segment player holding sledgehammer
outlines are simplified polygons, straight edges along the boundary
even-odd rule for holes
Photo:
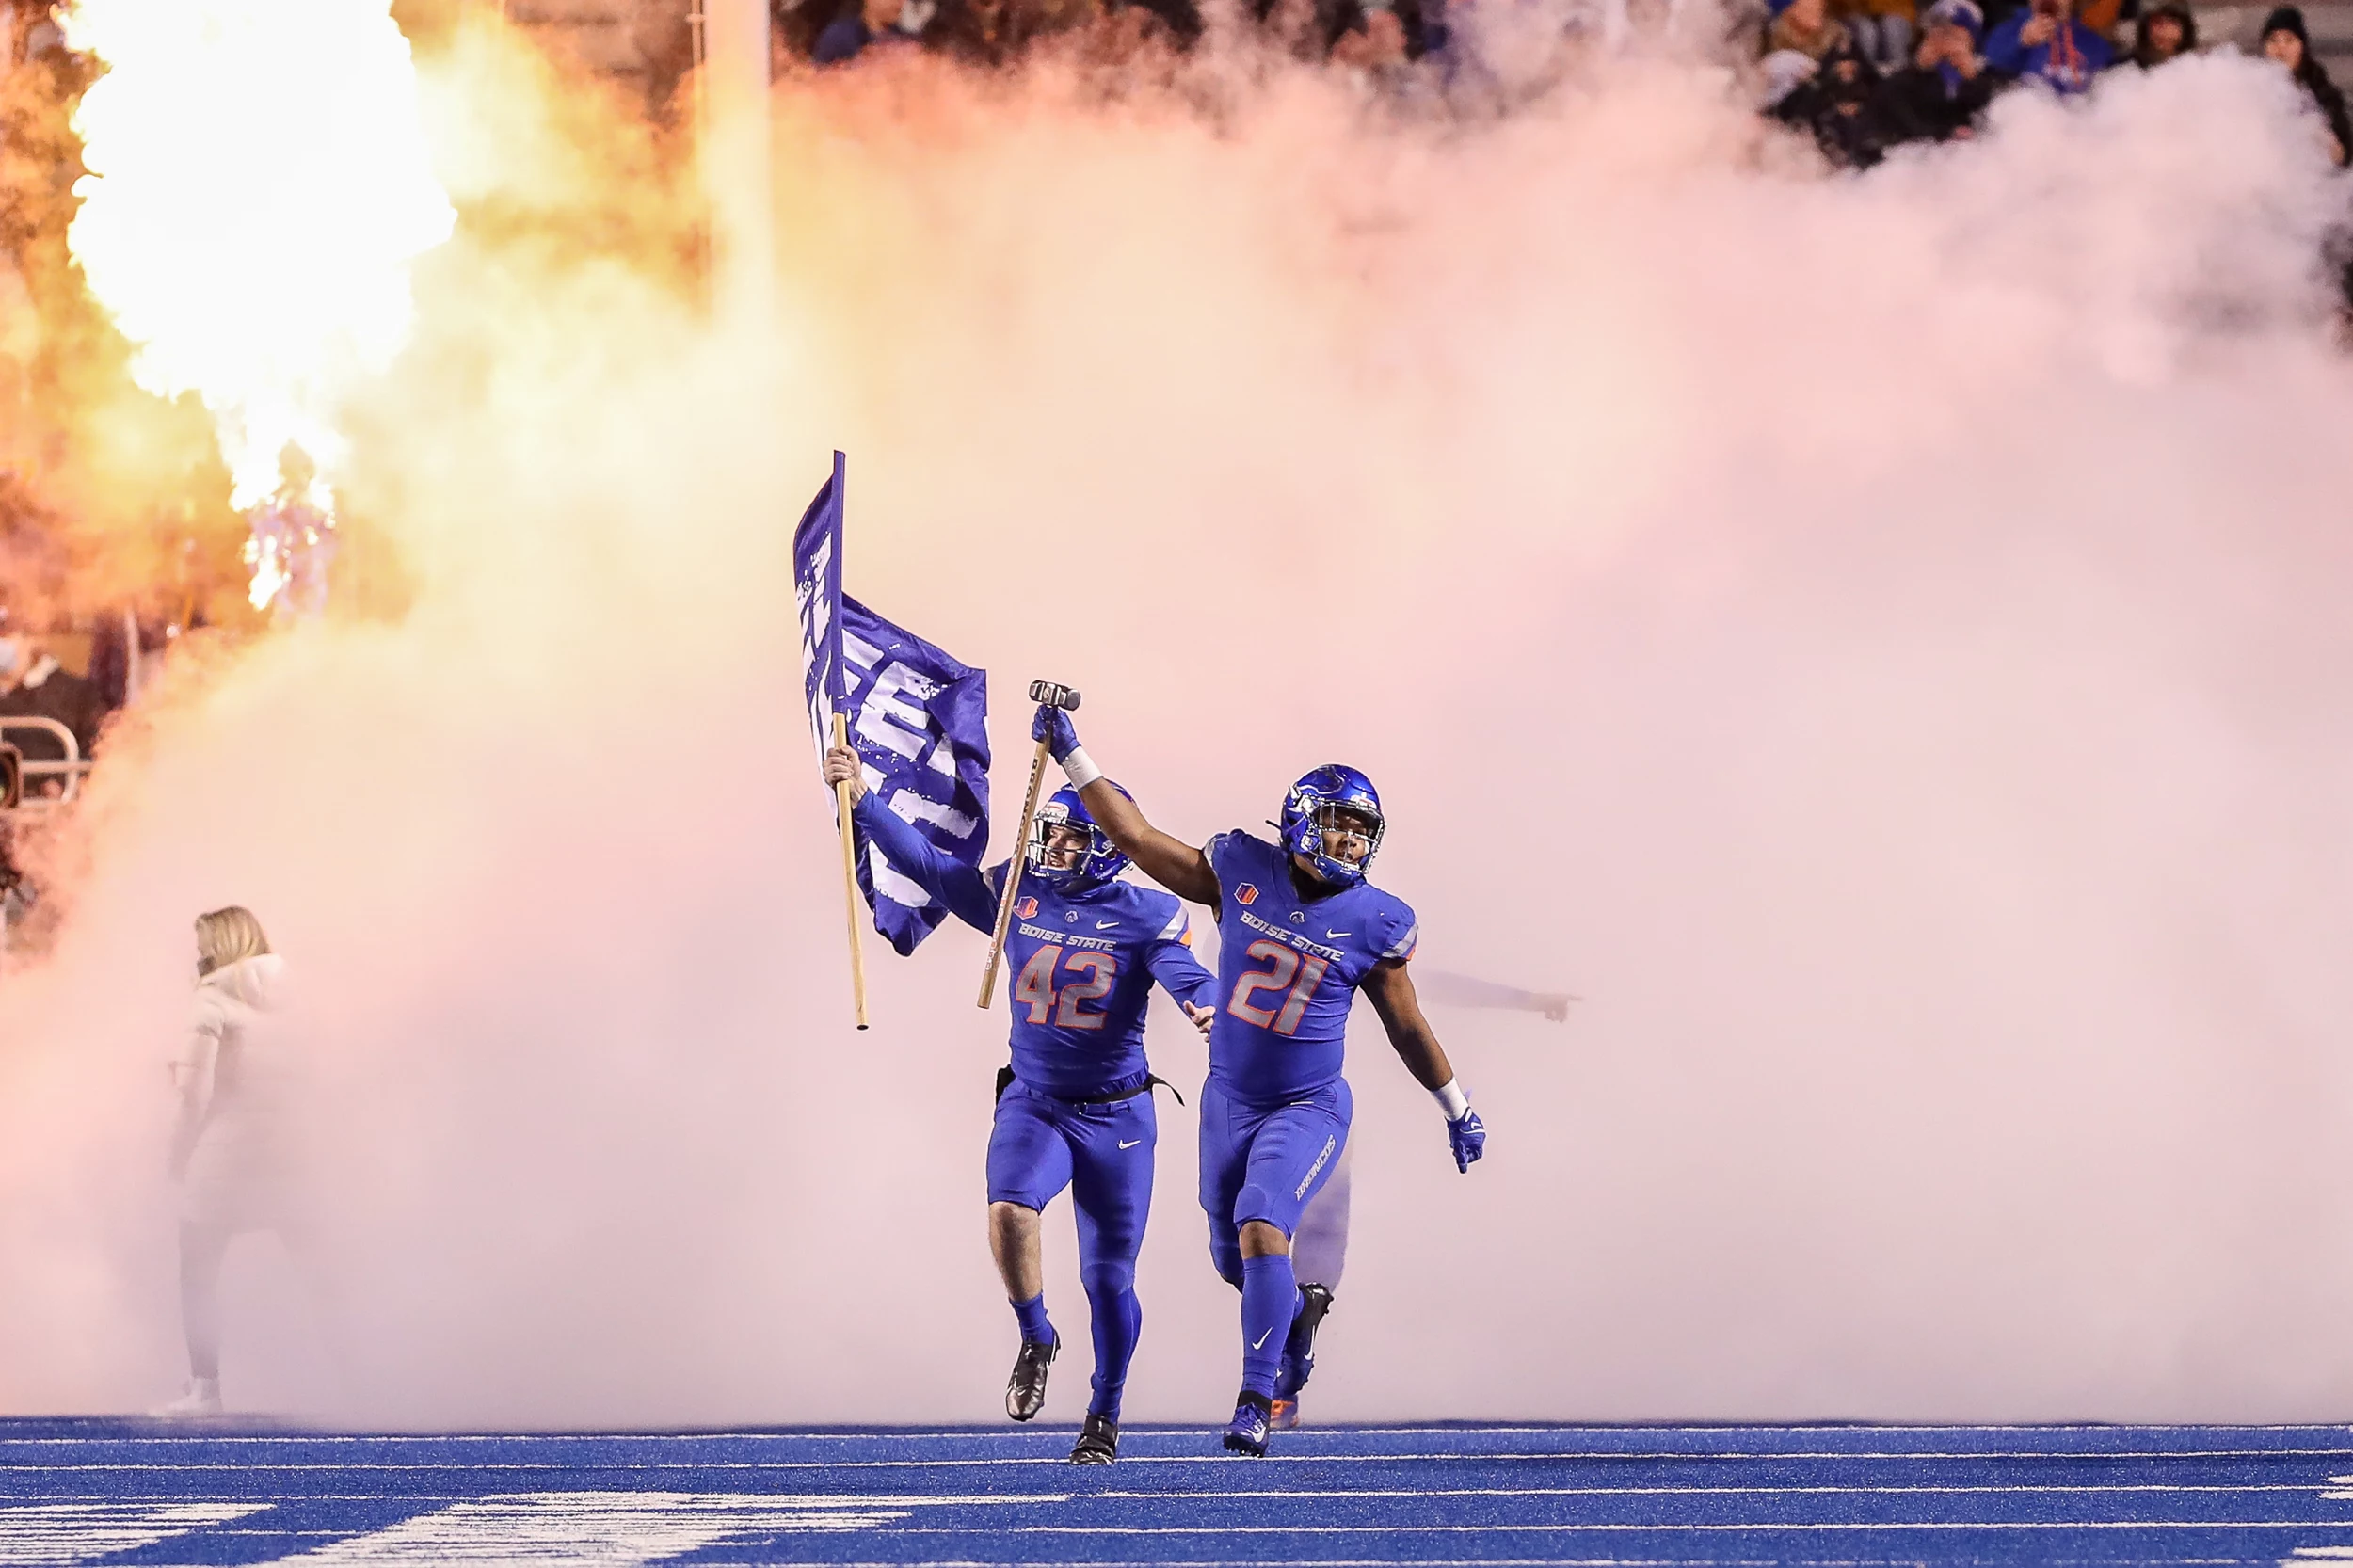
[[[1273,1422],[1273,1400],[1304,1305],[1289,1253],[1304,1209],[1330,1177],[1349,1134],[1353,1101],[1343,1073],[1346,1020],[1359,988],[1372,1001],[1394,1050],[1443,1109],[1451,1154],[1464,1172],[1483,1154],[1486,1134],[1418,1002],[1406,968],[1419,935],[1411,906],[1365,879],[1385,830],[1378,794],[1363,773],[1337,764],[1314,769],[1292,785],[1284,801],[1277,844],[1241,831],[1220,834],[1199,849],[1152,826],[1126,792],[1112,784],[1086,755],[1064,708],[1042,703],[1032,732],[1062,766],[1100,829],[1146,873],[1173,892],[1214,909],[1221,933],[1217,1000],[1200,1114],[1200,1192],[1217,1272],[1241,1292],[1243,1383],[1222,1441],[1229,1451],[1263,1457]]]

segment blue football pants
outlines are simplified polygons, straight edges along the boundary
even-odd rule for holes
[[[1200,1200],[1209,1224],[1211,1256],[1219,1273],[1239,1289],[1242,1284],[1240,1228],[1252,1220],[1271,1224],[1289,1237],[1297,1235],[1304,1210],[1332,1176],[1346,1145],[1353,1111],[1353,1096],[1344,1079],[1293,1100],[1256,1107],[1231,1098],[1213,1079],[1204,1084],[1200,1118]]]
[[[987,1153],[987,1198],[1041,1211],[1067,1186],[1073,1196],[1081,1282],[1089,1299],[1095,1359],[1090,1412],[1117,1420],[1126,1377],[1140,1335],[1141,1310],[1133,1287],[1134,1271],[1150,1208],[1158,1120],[1150,1089],[1102,1106],[1085,1105],[1045,1095],[1015,1080],[999,1099]]]

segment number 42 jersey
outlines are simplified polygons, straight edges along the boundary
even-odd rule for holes
[[[1214,837],[1205,850],[1220,887],[1217,1008],[1209,1041],[1209,1076],[1231,1098],[1259,1106],[1302,1097],[1342,1077],[1346,1027],[1357,989],[1378,963],[1411,958],[1418,936],[1416,915],[1404,901],[1366,882],[1313,898],[1302,898],[1288,856],[1278,846],[1239,829]]]
[[[1027,880],[1017,887],[1005,951],[1013,1017],[1011,1047],[1015,1072],[1022,1082],[1050,1095],[1080,1098],[1139,1080],[1147,1071],[1144,1044],[1147,1005],[1155,981],[1180,1001],[1205,1007],[1213,1001],[1212,981],[1191,951],[1192,932],[1182,902],[1166,892],[1120,880],[1069,892]],[[987,873],[991,903],[1000,896],[1007,867],[1000,865]]]

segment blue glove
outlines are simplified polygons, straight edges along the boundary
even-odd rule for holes
[[[1457,1162],[1459,1171],[1466,1173],[1470,1165],[1482,1158],[1487,1135],[1482,1123],[1475,1112],[1466,1112],[1463,1117],[1446,1124],[1452,1153]]]
[[[1047,743],[1051,756],[1058,762],[1065,761],[1071,751],[1078,747],[1079,743],[1074,725],[1066,710],[1040,703],[1032,726],[1032,741]]]

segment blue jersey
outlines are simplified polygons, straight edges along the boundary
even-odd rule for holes
[[[1178,1000],[1209,1006],[1216,983],[1192,952],[1190,920],[1180,899],[1121,880],[1068,893],[1025,878],[1018,889],[1005,951],[1006,987],[1014,1009],[1010,1048],[1017,1080],[1048,1095],[1080,1099],[1141,1083],[1148,1071],[1143,1042],[1151,987],[1156,981]],[[936,850],[870,793],[856,808],[856,820],[896,870],[920,884],[968,923],[992,933],[1007,868],[1002,864],[984,873]]]
[[[1378,963],[1410,958],[1418,936],[1416,915],[1404,902],[1366,882],[1310,899],[1302,897],[1288,856],[1277,845],[1236,830],[1213,838],[1205,851],[1219,884],[1220,968],[1217,984],[1218,1010],[1209,1039],[1209,1074],[1228,1096],[1246,1105],[1262,1106],[1303,1097],[1336,1081],[1342,1075],[1346,1027],[1356,991]]]

